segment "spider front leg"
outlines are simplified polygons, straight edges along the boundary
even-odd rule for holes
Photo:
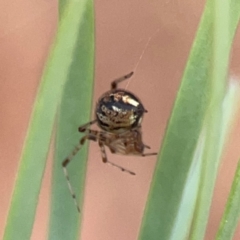
[[[117,85],[121,82],[125,80],[130,78],[134,73],[135,72],[130,72],[130,73],[119,78],[115,80],[111,83],[111,90],[113,90],[117,89]]]
[[[80,132],[85,132],[88,128],[88,127],[97,122],[96,118],[95,120],[89,122],[79,127],[78,130]]]
[[[86,140],[91,140],[96,141],[97,139],[96,134],[97,136],[97,131],[95,131],[89,130],[88,134],[81,138],[78,145],[74,148],[70,155],[62,162],[63,171],[67,182],[70,193],[73,199],[77,209],[80,214],[80,209],[78,205],[77,198],[76,200],[76,195],[74,191],[71,183],[70,180],[67,168],[68,163],[69,164],[76,154],[77,154],[84,144]]]
[[[118,165],[112,162],[108,161],[105,149],[104,144],[103,142],[99,141],[99,146],[101,150],[102,159],[103,163],[107,163],[119,169],[124,172],[126,172],[132,175],[136,175],[135,173],[130,170],[129,170]]]

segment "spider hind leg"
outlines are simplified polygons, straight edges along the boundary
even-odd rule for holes
[[[146,156],[158,155],[158,153],[145,153],[144,155],[144,152],[141,156],[145,157]]]

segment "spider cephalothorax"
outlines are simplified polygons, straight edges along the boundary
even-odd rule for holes
[[[132,155],[145,156],[144,151],[145,148],[149,148],[147,145],[143,144],[142,139],[142,132],[140,127],[125,131],[119,134],[114,134],[107,132],[102,132],[102,136],[104,144],[109,148],[111,152],[115,154],[128,155]]]
[[[146,111],[141,102],[133,93],[122,89],[117,89],[118,83],[129,78],[133,75],[133,71],[131,73],[113,81],[111,85],[111,90],[101,96],[97,104],[95,111],[95,120],[92,121],[79,127],[79,132],[83,132],[86,134],[81,138],[79,143],[68,157],[64,160],[62,164],[65,176],[68,182],[69,189],[73,198],[74,198],[75,204],[79,212],[80,212],[73,189],[70,183],[68,173],[66,168],[69,163],[84,144],[86,140],[90,140],[98,142],[100,149],[101,149],[102,161],[116,167],[121,170],[129,173],[135,176],[135,173],[114,163],[108,161],[105,150],[105,146],[108,147],[113,154],[132,155],[143,156],[155,155],[158,153],[144,153],[145,148],[151,148],[143,143],[142,138],[141,123],[143,116]],[[95,123],[103,130],[99,131],[93,130],[88,127]]]

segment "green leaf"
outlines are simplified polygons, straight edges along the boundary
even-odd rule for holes
[[[73,1],[69,1],[60,24],[58,32],[54,46],[48,62],[45,69],[42,81],[39,88],[31,118],[27,135],[22,153],[21,159],[11,203],[3,240],[24,239],[30,239],[33,224],[43,175],[55,117],[58,104],[62,94],[63,87],[66,81],[72,61],[72,56],[75,50],[76,43],[78,39],[78,30],[81,23],[85,7],[87,1],[77,0]]]
[[[67,4],[67,0],[59,0],[58,4],[59,2],[59,12],[60,20],[64,12],[64,10]]]
[[[240,162],[238,162],[238,165],[235,174],[231,189],[223,216],[221,222],[216,238],[216,240],[221,240],[232,239],[236,228],[238,224],[240,215],[240,210],[239,206],[240,198]]]
[[[189,233],[190,228],[198,191],[200,175],[201,157],[199,157],[200,164],[196,159],[196,151],[197,143],[200,144],[202,137],[205,142],[206,133],[205,118],[211,98],[212,90],[212,86],[210,80],[212,77],[212,70],[213,39],[210,37],[213,30],[213,25],[211,0],[209,0],[206,4],[202,18],[189,58],[168,126],[166,132],[156,167],[140,231],[139,239],[143,240],[168,239],[186,239]],[[238,20],[236,8],[240,5],[236,0],[231,0],[231,7],[232,13],[231,24],[229,30],[229,44],[232,41],[236,28]],[[200,155],[203,154],[203,149],[198,151]],[[190,185],[193,190],[190,192]]]
[[[74,53],[72,57],[72,64],[70,67],[67,83],[65,86],[57,121],[57,132],[54,167],[53,174],[51,209],[49,239],[54,240],[77,239],[78,234],[78,230],[80,226],[80,219],[82,212],[79,215],[73,200],[68,188],[67,182],[64,175],[62,165],[63,160],[68,156],[79,142],[81,136],[78,132],[78,127],[83,124],[89,122],[90,118],[92,97],[94,64],[94,20],[93,1],[88,1],[81,25],[78,28],[77,45],[75,46]],[[80,199],[80,204],[81,209],[84,190],[84,183],[86,172],[86,163],[88,158],[87,153],[87,143],[70,163],[67,167],[69,174],[71,184],[72,184],[78,201]]]
[[[146,239],[150,240],[159,239],[163,240],[168,239],[175,239],[170,236],[177,236],[178,232],[182,237],[181,229],[185,229],[186,235],[190,226],[189,219],[193,213],[189,211],[188,216],[179,213],[184,192],[186,182],[189,176],[196,146],[199,139],[208,102],[208,87],[209,57],[211,53],[211,43],[208,37],[210,29],[208,22],[208,9],[206,8],[196,37],[182,81],[176,100],[174,107],[166,132],[159,157],[154,175],[140,232],[139,239],[143,240]],[[193,205],[196,198],[196,193],[189,198]],[[199,173],[196,169],[196,183],[195,188],[197,188]],[[175,225],[182,222],[181,228]],[[174,228],[176,232],[173,232]]]
[[[227,131],[222,127],[227,125],[224,123],[224,110],[222,106],[225,93],[225,88],[228,71],[229,58],[234,34],[230,30],[230,0],[219,1],[215,0],[216,1],[209,1],[209,6],[211,14],[211,22],[213,22],[211,35],[209,37],[213,38],[212,51],[213,53],[210,58],[212,67],[210,70],[211,75],[209,80],[211,84],[210,93],[210,105],[207,112],[205,123],[207,133],[206,138],[206,142],[204,151],[200,186],[197,203],[194,216],[194,221],[192,227],[192,231],[190,239],[199,240],[203,239],[205,234],[212,198],[216,178],[226,135],[222,134]],[[228,123],[227,127],[229,127]]]

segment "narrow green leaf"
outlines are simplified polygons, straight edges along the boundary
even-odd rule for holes
[[[231,189],[225,209],[218,232],[216,238],[216,240],[221,240],[232,239],[236,228],[239,221],[240,213],[239,202],[240,204],[240,162],[239,160],[238,165],[235,174]]]
[[[58,103],[61,96],[63,87],[67,78],[69,66],[71,65],[73,52],[74,51],[78,35],[78,27],[82,19],[85,5],[87,1],[76,0],[74,1],[69,1],[63,20],[60,25],[55,44],[49,60],[46,66],[42,81],[39,88],[30,122],[29,127],[22,154],[10,208],[4,235],[4,240],[23,239],[30,239],[33,224],[38,200],[39,193],[51,136]]]
[[[168,239],[173,239],[174,236],[182,235],[181,229],[185,231],[189,229],[189,219],[191,212],[187,218],[185,214],[179,214],[183,197],[185,185],[189,175],[194,154],[201,130],[208,101],[208,87],[209,59],[211,52],[211,42],[208,36],[211,29],[208,20],[209,16],[208,9],[206,6],[202,19],[186,68],[167,129],[164,139],[154,175],[142,224],[139,239],[144,240],[146,239],[151,240],[159,239],[163,240]],[[181,227],[177,227],[177,223],[182,223]],[[194,201],[196,197],[194,197],[188,201]]]
[[[175,228],[173,228],[171,238],[169,239],[186,239],[188,235],[189,229],[185,228],[187,220],[189,220],[188,226],[192,225],[191,224],[194,207],[200,180],[200,173],[202,164],[202,160],[205,148],[206,140],[206,131],[207,129],[206,126],[202,130],[192,163],[188,178],[185,186],[181,203],[179,209],[177,218],[175,224]],[[221,132],[219,137],[220,141],[220,145],[219,149],[223,149],[224,144],[230,129],[232,125],[232,121],[235,115],[239,101],[240,95],[240,87],[238,83],[232,78],[228,86],[228,90],[222,105],[223,115],[221,128]],[[182,221],[181,216],[185,216],[185,221]]]
[[[205,116],[209,103],[211,91],[211,86],[209,80],[211,77],[211,67],[212,69],[211,55],[213,54],[211,33],[213,25],[210,2],[209,0],[206,5],[198,31],[184,74],[182,81],[164,139],[154,175],[140,231],[139,239],[143,240],[172,239],[180,240],[181,239],[186,239],[191,222],[190,220],[193,213],[197,192],[187,195],[191,173],[193,165],[195,150],[203,127]],[[233,38],[238,21],[236,8],[240,4],[235,0],[231,0],[231,6],[233,9],[230,30],[230,40]],[[199,173],[196,168],[193,172],[195,181],[195,187],[198,187]],[[182,211],[183,207],[186,203],[190,204],[190,209],[186,212]]]
[[[60,20],[64,12],[64,10],[66,6],[68,1],[66,0],[59,0],[59,12]]]
[[[204,174],[207,174],[207,178],[204,182],[204,178],[202,178],[202,182],[206,183],[205,184],[204,188],[199,190],[201,195],[205,189],[205,193],[204,197],[199,197],[198,203],[194,217],[194,223],[193,221],[192,231],[190,239],[203,239],[206,225],[205,218],[207,219],[209,214],[209,209],[211,202],[212,193],[217,171],[220,158],[226,139],[230,131],[239,101],[240,93],[240,88],[239,84],[235,81],[231,80],[228,86],[228,89],[222,104],[220,104],[222,111],[221,125],[219,127],[219,132],[216,133],[219,139],[219,140],[214,142],[216,150],[215,162],[210,164],[211,170],[207,171],[203,168],[203,177],[206,177]],[[206,158],[204,155],[203,160],[204,160],[203,164],[209,167],[208,163],[205,162]],[[209,149],[207,148],[204,149],[204,154],[206,154],[205,151]],[[212,159],[207,159],[211,162]],[[201,214],[204,211],[205,215]]]
[[[229,81],[227,90],[223,103],[222,108],[223,106],[223,118],[222,123],[221,144],[223,145],[225,141],[225,135],[226,137],[229,132],[229,130],[233,125],[233,120],[235,120],[235,118],[234,118],[238,109],[240,98],[240,89],[239,80],[234,77],[231,77]]]
[[[221,1],[214,0],[216,1],[209,1],[209,5],[213,24],[213,30],[210,36],[213,40],[211,60],[212,66],[210,80],[211,85],[210,92],[211,99],[210,100],[210,105],[207,112],[205,124],[207,133],[204,153],[203,158],[201,182],[199,191],[198,200],[194,216],[194,221],[192,227],[191,239],[198,240],[203,239],[205,234],[214,187],[223,148],[225,136],[222,135],[223,131],[223,116],[224,116],[222,104],[225,93],[225,88],[228,71],[229,58],[233,37],[232,39],[233,33],[230,34],[230,4],[229,0]]]
[[[90,118],[92,97],[94,66],[94,20],[93,1],[88,1],[81,25],[78,28],[78,32],[77,45],[75,46],[72,64],[70,68],[67,83],[65,87],[58,116],[57,127],[57,132],[53,178],[50,224],[49,237],[50,240],[64,240],[77,239],[78,234],[78,230],[80,226],[80,219],[82,212],[79,215],[71,195],[68,189],[68,185],[63,172],[62,165],[63,160],[68,156],[79,142],[81,136],[78,132],[78,127],[83,124],[89,122]],[[82,202],[84,190],[84,182],[86,173],[87,151],[87,146],[84,146],[67,167],[69,173],[70,181],[73,186],[77,199],[80,200],[79,204],[82,210]]]
[[[169,239],[186,239],[189,233],[189,229],[191,225],[193,215],[199,186],[200,180],[200,176],[202,161],[201,161],[205,144],[206,130],[204,128],[200,135],[200,136],[189,171],[184,189],[182,194],[182,198],[180,202],[179,207],[173,227]]]

